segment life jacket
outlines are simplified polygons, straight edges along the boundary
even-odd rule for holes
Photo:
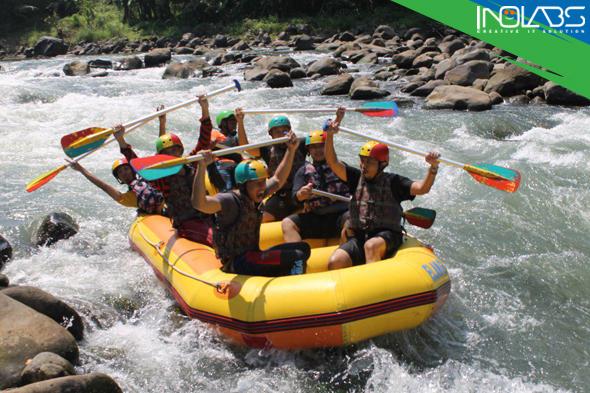
[[[269,176],[273,176],[278,167],[287,151],[287,147],[283,145],[273,145],[270,149],[270,157],[268,165]],[[281,189],[282,190],[292,190],[292,185],[293,179],[295,174],[300,167],[305,164],[306,155],[302,151],[299,147],[296,151],[291,170],[287,180]]]
[[[168,213],[173,222],[173,226],[177,227],[181,222],[192,219],[205,219],[210,216],[193,208],[191,199],[193,182],[195,174],[194,168],[185,165],[178,174],[171,176],[165,178],[169,189],[168,193],[165,197]]]
[[[217,256],[222,262],[224,271],[231,272],[234,259],[245,252],[259,249],[260,227],[262,220],[262,214],[261,205],[254,202],[246,195],[236,192],[231,193],[239,207],[239,213],[237,219],[229,225],[222,227],[216,222],[213,229],[213,239],[215,246]]]
[[[358,185],[350,203],[350,212],[351,228],[356,231],[373,232],[377,230],[387,229],[396,232],[401,232],[401,226],[402,208],[399,202],[396,201],[391,190],[391,176],[384,172],[380,172],[373,181],[367,181],[364,176],[360,177]]]
[[[306,183],[312,183],[314,188],[331,193],[348,197],[351,195],[348,186],[344,182],[340,180],[325,161],[318,163],[305,162],[304,176]],[[318,212],[319,210],[330,206],[335,207],[335,205],[342,205],[344,211],[348,208],[348,203],[334,200],[324,197],[314,195],[304,202],[305,211],[308,212],[314,211]]]
[[[129,189],[135,194],[137,201],[138,213],[154,214],[160,212],[164,201],[164,197],[162,193],[154,188],[146,180],[139,178],[137,178],[129,184]]]

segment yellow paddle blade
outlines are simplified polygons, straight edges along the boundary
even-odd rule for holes
[[[93,134],[83,137],[71,143],[69,146],[70,149],[75,149],[79,148],[83,146],[90,145],[100,141],[104,141],[107,137],[114,133],[114,129],[106,129],[106,130]]]
[[[61,165],[61,166],[47,172],[41,175],[34,179],[26,185],[26,191],[31,192],[36,190],[41,187],[47,183],[59,174],[59,173],[69,166],[67,165]]]

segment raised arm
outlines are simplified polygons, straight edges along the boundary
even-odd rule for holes
[[[213,214],[221,210],[221,205],[216,197],[206,195],[205,176],[207,166],[214,161],[214,157],[209,150],[201,152],[205,155],[205,159],[199,162],[197,172],[193,182],[192,194],[191,198],[193,207],[202,212],[208,214]]]
[[[324,147],[324,152],[326,160],[329,166],[336,175],[343,181],[347,181],[346,170],[346,166],[342,162],[338,160],[336,152],[334,147],[334,143],[333,139],[335,134],[339,131],[339,127],[342,120],[344,116],[345,110],[342,106],[337,111],[336,120],[328,122],[328,127],[326,131],[327,135]]]
[[[162,114],[164,115],[159,116],[159,136],[166,134],[166,121],[167,119],[166,114]],[[164,109],[166,107],[163,105],[159,105],[156,109],[156,111],[159,111]]]
[[[72,169],[78,171],[92,183],[109,195],[112,199],[118,202],[123,196],[123,193],[122,193],[110,185],[104,182],[95,176],[86,169],[80,164],[76,161],[71,160],[67,160],[71,165]]]
[[[295,155],[300,142],[294,132],[290,131],[288,135],[290,139],[287,143],[287,151],[284,155],[273,176],[267,180],[267,194],[271,194],[281,189],[287,180],[291,171],[292,166]]]
[[[238,144],[240,146],[249,144],[244,124],[244,114],[242,108],[235,108],[234,115],[236,119],[237,124]],[[256,157],[260,157],[260,149],[251,149],[246,151],[246,153],[252,156]]]
[[[200,95],[199,98],[199,103],[201,107],[201,111],[202,115],[200,121],[200,127],[198,141],[196,146],[190,153],[191,156],[202,150],[209,148],[211,143],[212,123],[210,117],[208,100],[206,95]]]
[[[424,179],[419,181],[414,181],[411,186],[410,193],[415,196],[427,194],[431,189],[431,188],[434,183],[438,169],[439,163],[438,159],[440,156],[439,152],[432,151],[425,157],[425,161],[431,165]]]

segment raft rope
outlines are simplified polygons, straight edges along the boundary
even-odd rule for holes
[[[142,231],[138,227],[138,231],[143,240],[153,247],[158,253],[170,268],[171,268],[178,273],[188,278],[192,279],[201,283],[215,288],[218,292],[223,294],[227,292],[229,285],[226,283],[220,282],[214,283],[204,280],[182,270],[176,267],[175,263],[171,263],[166,255],[162,251],[163,246],[165,245],[165,241],[160,241],[156,243],[151,241],[144,235]]]

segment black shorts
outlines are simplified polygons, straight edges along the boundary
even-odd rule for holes
[[[264,202],[263,211],[267,212],[275,217],[275,220],[281,220],[295,212],[299,207],[294,202],[291,196],[291,190],[286,191],[280,190]]]
[[[380,237],[384,239],[386,243],[386,251],[383,260],[392,257],[403,243],[403,237],[401,233],[388,230],[382,230],[369,234],[363,233],[356,235],[340,246],[339,249],[345,250],[351,259],[354,266],[366,263],[366,258],[364,248],[365,242],[371,238],[376,237]]]
[[[288,218],[296,224],[299,229],[299,232],[302,239],[319,238],[330,238],[339,237],[344,223],[348,215],[348,211],[320,215],[312,213],[303,213],[290,215]]]

